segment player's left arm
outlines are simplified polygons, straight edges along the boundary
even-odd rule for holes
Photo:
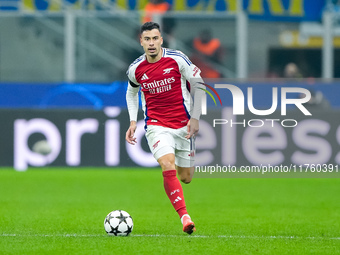
[[[202,98],[203,97],[205,92],[204,92],[205,86],[197,82],[196,81],[196,85],[192,86],[191,89],[195,91],[192,92],[194,99],[193,106],[193,110],[191,116],[191,117],[187,125],[187,136],[184,136],[188,139],[197,135],[199,131],[199,121],[202,110],[201,106]],[[203,89],[198,89],[201,88]]]
[[[191,88],[191,94],[193,98],[193,108],[191,112],[191,117],[187,125],[188,131],[186,138],[190,138],[198,134],[199,128],[199,122],[200,116],[202,112],[202,99],[204,95],[205,97],[205,91],[206,87],[203,80],[200,75],[200,69],[192,63],[189,66],[187,63],[183,63],[182,69],[182,73],[186,79],[190,82]]]

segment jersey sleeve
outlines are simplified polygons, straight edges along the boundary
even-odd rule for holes
[[[133,65],[130,65],[130,66],[127,71],[126,74],[128,78],[129,82],[129,86],[130,85],[133,87],[140,86],[140,85],[137,81],[135,75],[135,69]]]
[[[133,64],[131,64],[126,73],[128,77],[128,86],[126,94],[126,99],[128,111],[130,119],[130,121],[137,121],[138,108],[139,102],[138,94],[140,85],[137,81],[135,76],[135,72],[136,68]]]
[[[136,73],[136,70],[139,65],[145,58],[145,54],[144,54],[139,57],[133,62],[132,63],[129,67],[126,73],[127,76],[129,81],[129,84],[134,87],[136,86],[140,86],[140,82],[139,84],[138,81],[137,81],[135,73]]]
[[[191,94],[193,98],[193,107],[190,112],[191,112],[191,117],[197,119],[198,121],[202,112],[202,99],[206,96],[204,91],[206,87],[203,80],[200,75],[201,71],[197,66],[192,63],[186,55],[180,52],[181,56],[178,61],[179,65],[180,71],[184,78],[190,83],[191,89]]]
[[[130,81],[129,83],[126,94],[126,99],[128,111],[130,119],[130,121],[137,121],[138,108],[139,104],[139,100],[138,95],[139,87],[131,86]]]
[[[201,71],[196,65],[192,63],[188,57],[183,53],[180,51],[176,51],[176,60],[179,66],[179,68],[181,73],[187,81],[191,81],[189,80],[196,78],[200,79],[201,77],[200,75]],[[175,55],[173,52],[172,55]]]

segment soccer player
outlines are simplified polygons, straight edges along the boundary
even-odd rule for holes
[[[137,115],[139,102],[138,93],[141,89],[141,96],[144,113],[146,136],[148,144],[153,155],[160,165],[162,169],[165,191],[180,218],[183,225],[183,231],[189,234],[196,230],[194,224],[187,211],[181,184],[176,175],[177,173],[182,183],[191,183],[194,171],[193,161],[194,151],[194,138],[199,129],[199,119],[201,112],[201,100],[204,93],[205,86],[201,84],[200,69],[193,64],[182,52],[162,47],[163,40],[159,24],[152,22],[147,22],[141,26],[140,43],[146,53],[134,61],[129,67],[127,74],[129,81],[126,97],[130,121],[130,126],[126,133],[126,141],[133,145],[137,142],[134,136],[136,128]],[[195,99],[193,104],[191,93]]]

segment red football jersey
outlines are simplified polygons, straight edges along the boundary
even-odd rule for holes
[[[154,63],[149,63],[146,58],[145,54],[134,61],[130,66],[127,73],[129,80],[133,83],[140,86],[142,104],[146,125],[157,125],[177,129],[185,126],[190,118],[190,113],[192,109],[192,98],[189,89],[190,86],[189,81],[195,78],[200,78],[200,70],[189,60],[187,56],[180,51],[162,48],[162,58],[158,61]]]

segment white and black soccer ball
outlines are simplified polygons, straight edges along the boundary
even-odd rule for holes
[[[107,235],[120,236],[127,236],[132,232],[133,228],[133,221],[131,216],[126,211],[120,210],[117,210],[110,212],[106,217],[104,221],[104,225],[105,231],[109,234]]]

